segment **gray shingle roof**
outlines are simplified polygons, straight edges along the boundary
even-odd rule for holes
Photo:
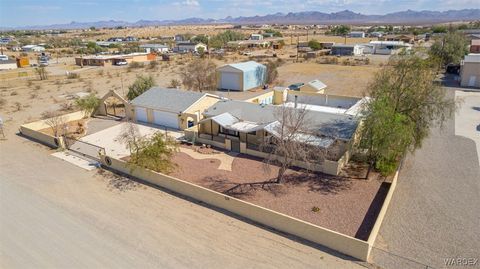
[[[182,90],[157,87],[153,87],[131,101],[131,105],[145,107],[155,109],[164,110],[179,113],[184,111],[193,104],[207,94],[203,93]]]
[[[239,119],[246,121],[255,122],[259,124],[264,124],[273,122],[277,120],[276,113],[280,106],[266,105],[261,105],[242,101],[228,100],[221,100],[203,112],[206,117],[211,117],[219,115],[226,112]],[[313,130],[323,135],[345,140],[349,140],[354,134],[358,124],[358,118],[350,115],[330,113],[309,110],[308,114],[306,116],[307,121]]]

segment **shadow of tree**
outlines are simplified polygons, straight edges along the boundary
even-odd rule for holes
[[[285,184],[296,186],[307,186],[310,191],[317,192],[321,194],[337,194],[341,191],[350,189],[352,182],[351,178],[345,177],[333,176],[325,174],[319,173],[315,173],[298,172],[289,174],[285,178]]]
[[[132,190],[136,190],[141,184],[133,180],[129,177],[116,174],[102,169],[98,169],[97,174],[106,179],[107,181],[107,188],[110,190],[115,190],[123,192]]]

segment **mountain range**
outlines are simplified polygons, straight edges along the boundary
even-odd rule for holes
[[[420,24],[459,21],[480,20],[480,9],[464,9],[460,10],[436,11],[422,10],[424,11],[417,11],[409,10],[381,15],[366,15],[348,10],[332,13],[325,13],[317,11],[292,12],[288,13],[278,13],[261,16],[239,17],[228,17],[221,19],[217,19],[191,18],[175,20],[140,20],[136,22],[119,21],[114,20],[91,22],[73,22],[66,24],[41,25],[18,27],[0,27],[4,29],[30,29],[34,30],[47,29],[82,29],[92,27],[100,28],[105,27],[117,27],[121,26],[132,27],[165,25],[211,24],[220,24],[224,23],[237,24],[264,24],[268,23],[291,24],[330,24],[343,23],[358,24],[363,23],[367,24],[384,23]]]

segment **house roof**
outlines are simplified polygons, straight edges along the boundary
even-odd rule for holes
[[[319,90],[325,89],[328,86],[319,80],[317,79],[314,80],[313,80],[307,83],[307,85],[311,86],[313,88]]]
[[[466,55],[464,59],[464,62],[469,63],[480,63],[480,54],[470,53],[471,54]]]
[[[168,46],[161,44],[143,44],[138,47],[142,48],[169,48]]]
[[[265,68],[265,65],[258,63],[254,61],[248,61],[246,62],[236,63],[232,64],[228,64],[223,66],[219,68],[220,70],[225,67],[231,67],[245,72],[246,71],[254,71],[259,67]]]
[[[191,106],[202,98],[208,94],[198,92],[181,90],[177,89],[173,89],[157,87],[153,87],[131,101],[132,105],[173,112],[178,113],[184,112],[186,110]]]
[[[259,126],[268,124],[277,121],[276,112],[279,108],[279,106],[267,105],[261,105],[242,101],[228,100],[223,100],[218,102],[206,110],[204,111],[204,115],[209,118],[225,113],[229,113],[232,117],[242,121],[253,123]],[[347,114],[331,113],[309,110],[307,117],[309,125],[311,125],[312,132],[318,133],[335,138],[348,140],[353,136],[358,124],[358,118]]]

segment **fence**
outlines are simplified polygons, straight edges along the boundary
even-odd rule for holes
[[[94,160],[98,161],[102,160],[100,158],[101,155],[105,155],[105,149],[102,147],[83,141],[74,139],[75,138],[67,137],[63,137],[65,145],[67,149],[83,156]]]

